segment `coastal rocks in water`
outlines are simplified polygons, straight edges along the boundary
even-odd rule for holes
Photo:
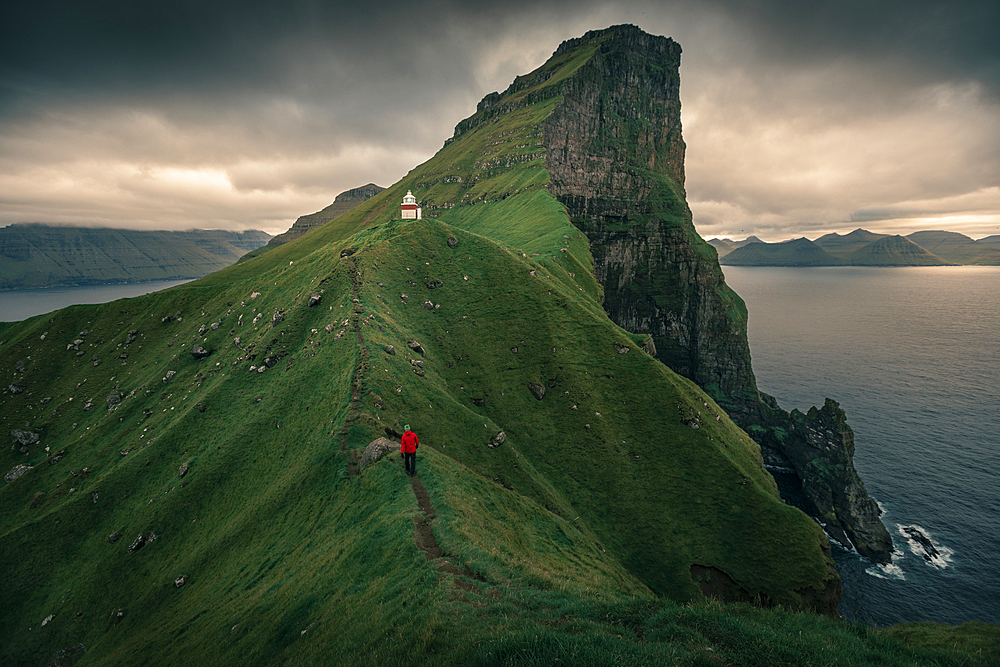
[[[881,511],[875,501],[868,494],[853,465],[854,436],[838,403],[828,398],[822,409],[812,408],[805,414],[794,409],[790,414],[775,409],[771,414],[767,429],[755,431],[755,438],[760,438],[765,462],[793,469],[802,481],[804,494],[814,507],[805,509],[814,511],[824,521],[826,532],[846,546],[853,546],[859,553],[878,563],[890,563],[893,550],[892,539],[880,519]]]
[[[365,449],[360,462],[360,470],[364,470],[366,466],[379,460],[387,454],[392,452],[398,449],[400,445],[385,437],[380,437],[370,443]]]
[[[203,359],[211,355],[212,352],[199,344],[195,344],[192,348],[190,354],[196,359]]]
[[[929,564],[939,568],[947,567],[949,557],[951,553],[947,548],[939,548],[925,531],[918,526],[899,526],[899,532],[906,538],[913,553],[920,556]]]
[[[5,482],[9,483],[17,479],[27,472],[32,469],[32,466],[22,465],[24,464],[17,464],[3,477]]]

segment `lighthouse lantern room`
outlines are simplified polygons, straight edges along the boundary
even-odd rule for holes
[[[411,191],[408,190],[402,201],[401,210],[401,215],[402,219],[422,219],[422,210],[417,204],[415,196],[413,196]]]

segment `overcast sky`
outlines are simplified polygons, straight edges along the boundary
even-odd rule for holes
[[[324,208],[342,190],[372,182],[388,187],[437,151],[482,97],[543,63],[563,40],[623,22],[675,39],[682,45],[681,89],[689,202],[701,235],[742,238],[753,233],[769,242],[861,227],[886,234],[943,228],[976,237],[1000,233],[1000,6],[996,0],[879,2],[777,0],[670,2],[507,1],[502,3],[435,1],[351,3],[297,0],[279,2],[36,0],[5,4],[0,13],[0,223],[45,222],[156,229],[208,228],[286,230],[297,217]]]

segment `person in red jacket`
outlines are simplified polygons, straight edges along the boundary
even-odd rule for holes
[[[404,461],[404,469],[408,472],[411,477],[415,476],[416,455],[416,450],[419,445],[419,440],[415,433],[410,430],[409,425],[404,426],[405,432],[401,439],[401,451]]]

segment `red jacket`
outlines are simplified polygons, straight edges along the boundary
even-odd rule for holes
[[[414,432],[408,430],[403,435],[401,439],[401,453],[415,453],[420,441]]]

